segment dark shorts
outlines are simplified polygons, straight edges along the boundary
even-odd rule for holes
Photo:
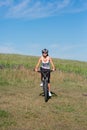
[[[48,83],[50,83],[50,70],[47,74],[48,79]],[[41,69],[44,73],[47,72],[48,69],[43,69],[45,68],[40,67],[40,71]],[[41,73],[41,80],[43,77],[43,73]]]

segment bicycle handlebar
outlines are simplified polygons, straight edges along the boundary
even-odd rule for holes
[[[39,72],[53,72],[55,70],[47,70],[45,71],[41,70],[36,71]]]
[[[52,72],[56,71],[56,69],[54,70],[50,69],[46,69],[46,71],[47,72]],[[45,72],[45,71],[39,69],[35,72],[41,72],[39,73],[44,72]],[[32,70],[35,71],[35,69]]]

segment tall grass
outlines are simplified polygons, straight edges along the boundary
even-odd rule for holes
[[[11,68],[9,69],[13,68],[17,68],[22,65],[23,66],[26,68],[31,69],[29,68],[33,69],[35,66],[37,62],[38,58],[39,57],[31,56],[15,55],[17,54],[13,55],[6,54],[8,55],[0,54],[0,65],[6,68]],[[55,58],[53,59],[57,69],[60,71],[72,73],[73,72],[77,74],[83,75],[83,76],[87,77],[87,62],[74,61],[70,60],[66,60],[56,59]]]
[[[73,73],[82,75],[86,77],[87,77],[87,62],[74,61],[70,60],[60,60],[56,59],[55,60],[54,59],[56,66],[60,71],[72,73],[73,71]]]
[[[12,54],[14,55],[6,54],[8,55],[2,54],[0,54],[0,65],[4,66],[6,68],[11,68],[9,69],[14,68],[16,68],[20,65],[22,65],[27,68],[33,68],[37,59],[36,57],[32,56],[27,56]]]

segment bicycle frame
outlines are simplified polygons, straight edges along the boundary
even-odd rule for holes
[[[39,70],[38,72],[42,73],[43,77],[43,88],[45,100],[45,102],[47,102],[49,98],[48,87],[48,73],[52,72],[54,70],[48,70],[42,71],[44,70]]]

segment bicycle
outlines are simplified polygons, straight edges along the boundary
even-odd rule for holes
[[[43,79],[42,80],[43,84],[42,88],[43,87],[44,96],[45,102],[47,102],[49,98],[48,83],[48,75],[47,77],[48,73],[49,73],[53,71],[54,70],[46,69],[45,71],[41,70],[36,71],[39,72],[43,74]]]

